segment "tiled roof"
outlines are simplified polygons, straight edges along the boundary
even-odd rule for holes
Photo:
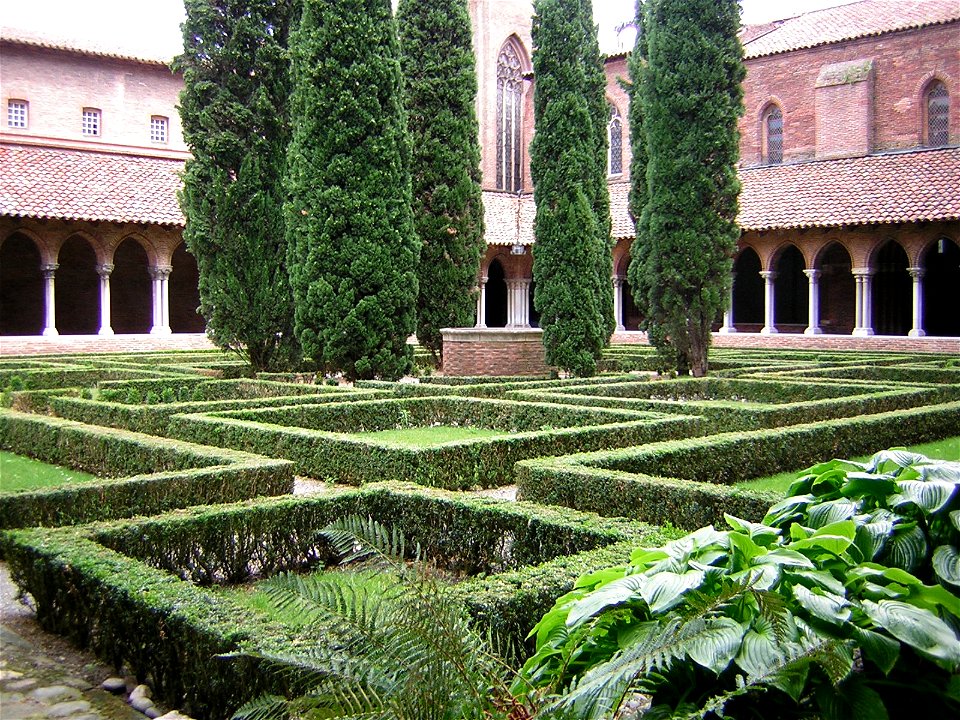
[[[184,218],[178,205],[177,192],[181,185],[180,175],[185,164],[182,160],[59,149],[22,145],[1,145],[0,150],[0,215],[19,217],[50,218],[90,221],[125,222],[184,226]]]
[[[509,245],[518,244],[529,245],[533,243],[533,222],[536,211],[532,194],[521,195],[505,192],[483,191],[483,198],[485,217],[485,236],[488,244],[497,245]]]
[[[122,35],[114,36],[109,43],[89,37],[54,34],[49,31],[2,26],[2,40],[6,43],[66,51],[90,56],[128,60],[151,65],[169,65],[178,50],[172,48],[165,51],[156,50],[149,52],[143,52],[143,38],[126,38]]]
[[[960,3],[956,0],[865,0],[807,13],[791,18],[764,25],[765,32],[748,25],[741,33],[746,58],[748,59],[885,33],[960,20]]]

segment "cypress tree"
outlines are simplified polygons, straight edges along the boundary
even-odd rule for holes
[[[535,88],[534,110],[536,131],[531,146],[531,170],[535,188],[536,214],[533,276],[536,284],[534,301],[540,316],[547,362],[571,373],[584,376],[595,373],[598,360],[613,327],[612,292],[604,289],[610,282],[609,208],[603,218],[603,204],[599,196],[606,192],[606,108],[603,87],[591,69],[596,37],[590,0],[536,0],[533,25]],[[598,116],[602,105],[603,141],[598,140]]]
[[[736,0],[649,0],[645,15],[644,34],[647,63],[639,82],[643,128],[648,159],[646,201],[638,226],[638,268],[631,268],[651,343],[673,355],[679,372],[706,375],[712,324],[724,307],[729,293],[733,257],[739,235],[736,219],[740,186],[735,170],[739,151],[737,121],[743,110],[741,83],[745,74],[739,37],[739,6]]]
[[[288,263],[296,304],[296,331],[306,354],[332,372],[341,372],[348,378],[398,378],[412,367],[412,351],[405,341],[414,332],[419,246],[412,222],[411,205],[410,151],[402,102],[402,86],[396,30],[389,0],[305,0],[299,26],[291,35],[293,90],[290,107],[295,129],[288,153],[287,201]]]
[[[480,172],[479,129],[475,106],[477,85],[470,19],[466,0],[400,0],[397,16],[405,90],[405,99],[412,152],[412,177],[414,225],[421,242],[417,312],[417,338],[442,363],[442,328],[472,325],[475,318],[479,265],[485,247]]]
[[[217,346],[239,353],[257,370],[282,369],[296,362],[299,353],[293,330],[293,301],[285,266],[286,244],[282,213],[285,154],[289,136],[287,101],[289,91],[288,60],[285,45],[293,3],[285,0],[185,0],[186,20],[183,26],[184,51],[175,64],[185,77],[179,106],[185,139],[193,154],[186,164],[180,203],[187,220],[183,238],[198,264],[201,311],[206,319],[210,337]]]

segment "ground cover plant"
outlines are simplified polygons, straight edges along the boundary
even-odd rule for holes
[[[16,492],[38,488],[91,481],[95,479],[95,475],[38,461],[31,458],[0,450],[0,492]]]

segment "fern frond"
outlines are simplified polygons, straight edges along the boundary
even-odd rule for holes
[[[288,707],[288,698],[272,695],[264,695],[248,702],[235,711],[232,720],[288,720],[290,715]]]

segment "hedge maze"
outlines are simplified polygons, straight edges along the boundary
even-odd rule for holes
[[[64,356],[0,360],[0,449],[97,474],[96,482],[0,493],[0,548],[18,585],[33,597],[40,623],[150,680],[158,697],[201,718],[227,718],[240,704],[264,692],[284,692],[295,677],[261,672],[255,657],[302,641],[295,630],[233,601],[218,589],[285,572],[313,571],[339,562],[318,532],[332,520],[360,514],[399,530],[443,571],[451,574],[472,617],[523,652],[526,635],[543,613],[585,572],[623,562],[637,545],[656,546],[688,530],[723,521],[724,512],[758,522],[778,497],[736,488],[736,482],[827,460],[960,435],[960,361],[935,355],[714,351],[709,378],[664,378],[656,375],[656,358],[646,347],[622,346],[608,350],[601,375],[593,379],[457,378],[426,376],[417,383],[363,382],[348,388],[293,375],[247,376],[243,365],[217,353]],[[379,432],[427,430],[449,428],[456,439],[414,443],[381,438]],[[484,497],[475,490],[516,484],[520,503]],[[293,494],[296,476],[323,482],[321,493]],[[463,429],[483,429],[485,435],[455,437]]]

